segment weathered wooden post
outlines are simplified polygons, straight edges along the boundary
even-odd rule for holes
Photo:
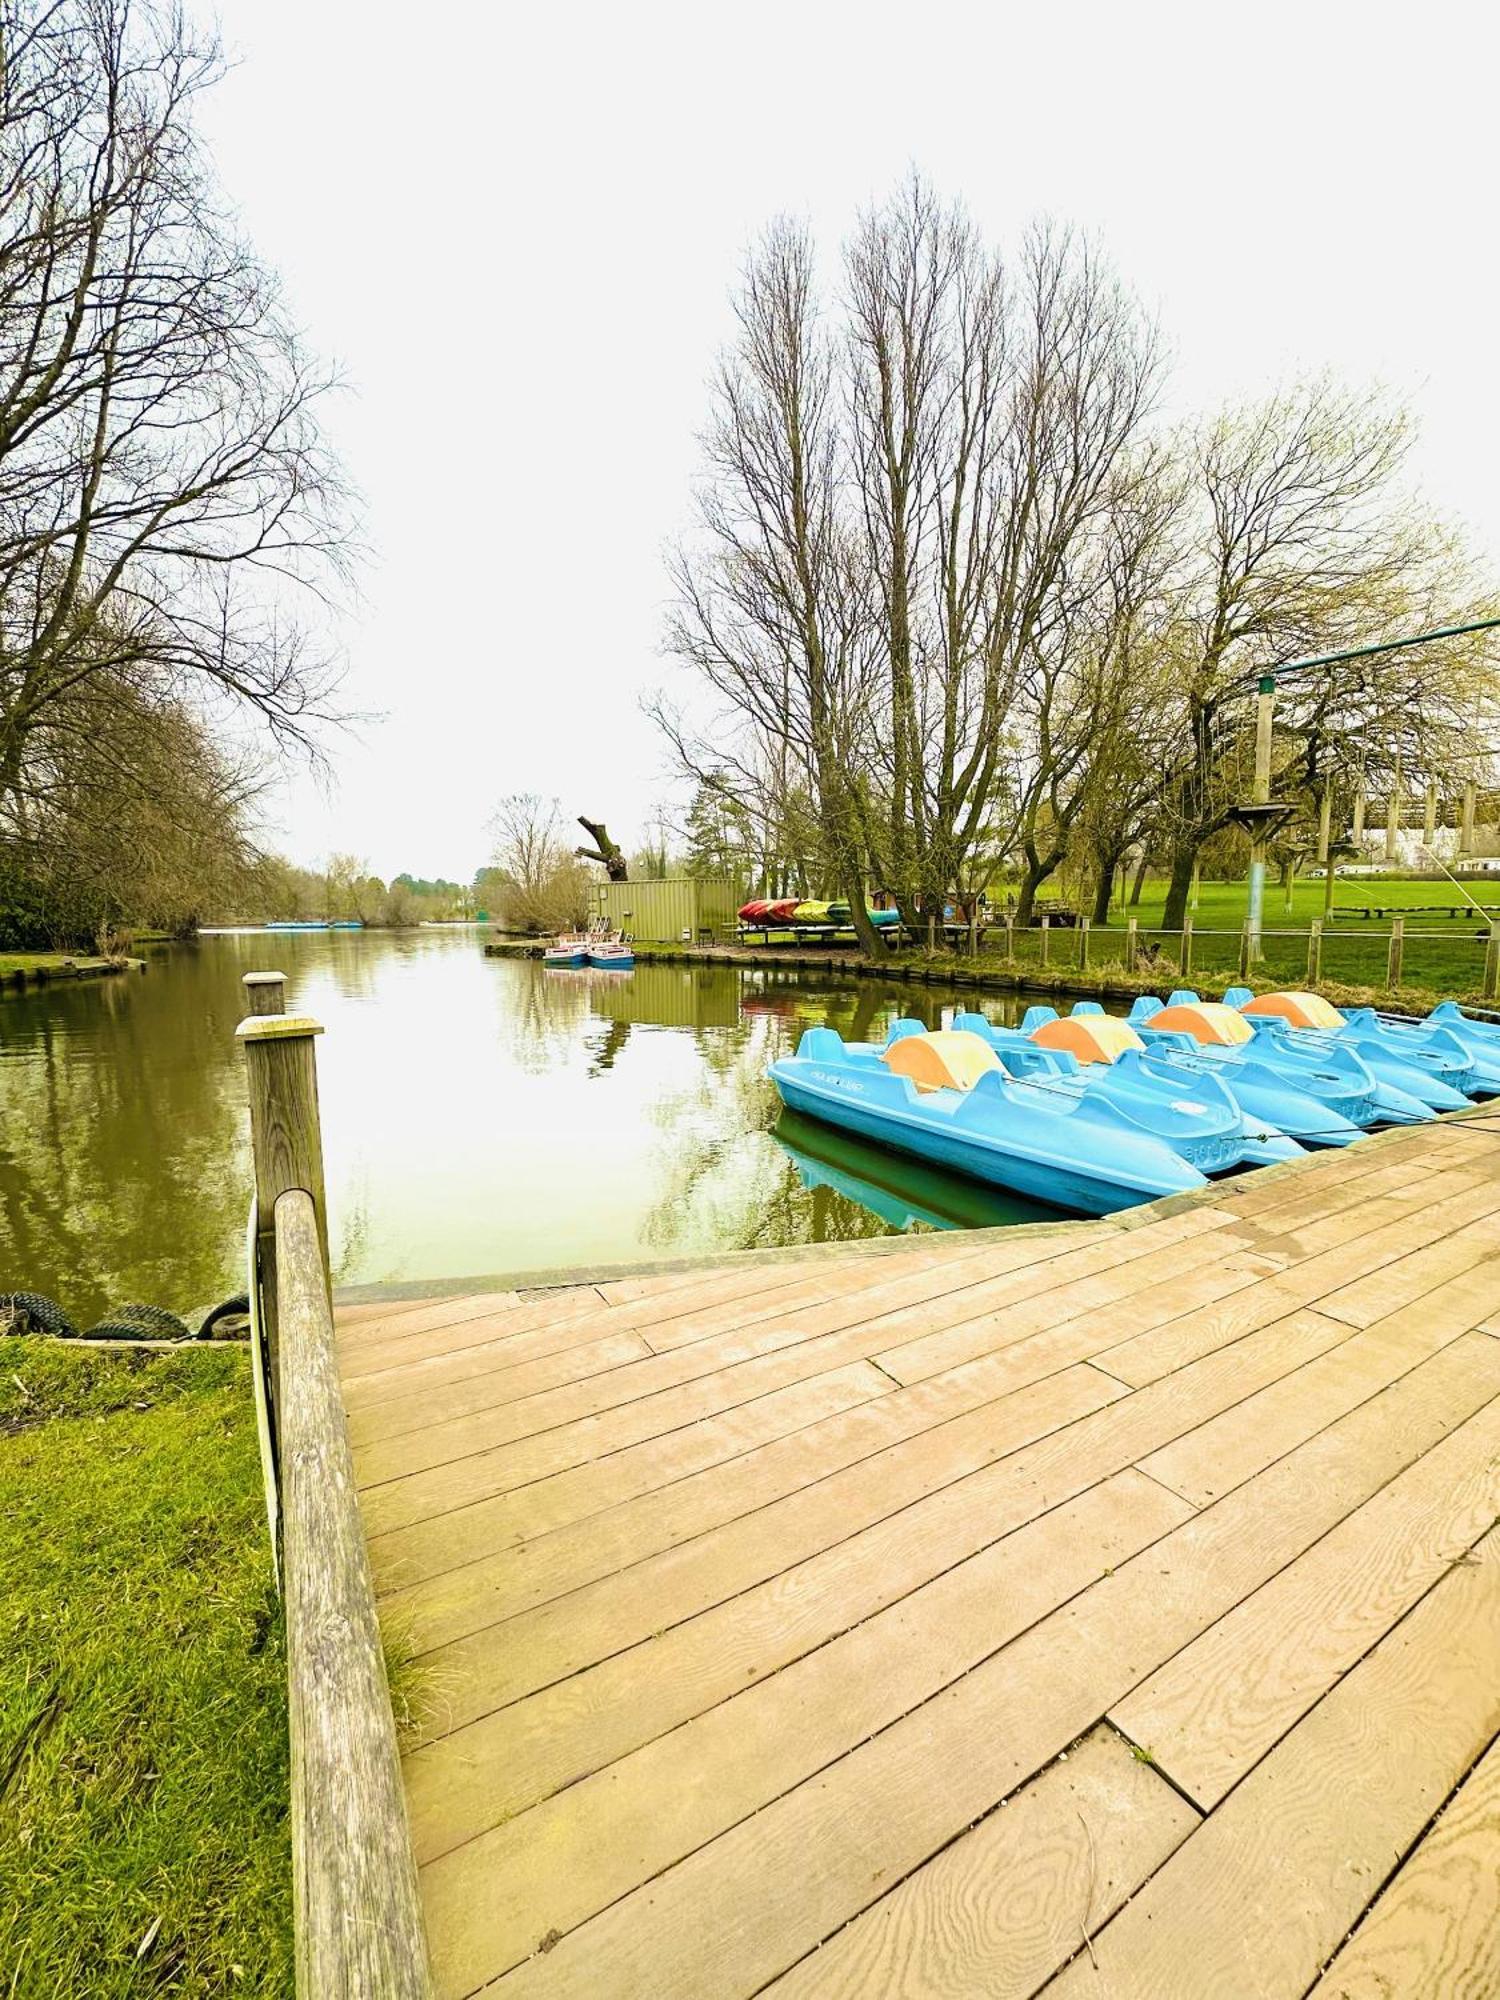
[[[278,971],[245,973],[243,980],[250,1016],[284,1015],[285,1011],[285,975]]]
[[[1190,915],[1184,917],[1182,933],[1181,970],[1185,982],[1191,978],[1193,949],[1193,921]]]
[[[1310,987],[1314,987],[1319,983],[1321,976],[1321,959],[1323,928],[1321,921],[1315,920],[1310,925],[1308,939],[1307,970],[1307,979]]]
[[[1404,944],[1404,918],[1395,915],[1392,919],[1388,950],[1387,983],[1392,990],[1400,985]]]
[[[1491,920],[1485,958],[1483,978],[1483,998],[1494,999],[1500,992],[1500,921]]]
[[[1050,935],[1051,920],[1049,915],[1044,914],[1040,921],[1041,938],[1040,943],[1040,963],[1043,968],[1047,967],[1049,963]]]
[[[1239,977],[1243,980],[1248,978],[1258,942],[1257,930],[1248,917],[1242,924],[1238,967]]]
[[[1138,918],[1133,915],[1127,918],[1125,944],[1125,963],[1127,971],[1134,973],[1138,965],[1139,940],[1138,935]]]
[[[273,1407],[279,1412],[282,1392],[275,1229],[276,1200],[289,1189],[301,1189],[310,1196],[316,1217],[326,1293],[331,1297],[326,1210],[314,1045],[322,1025],[308,1017],[270,1013],[247,1016],[235,1031],[245,1050],[258,1221],[258,1264],[270,1362],[270,1391]]]
[[[1014,964],[1015,960],[1014,925],[1014,914],[1008,911],[1004,918],[1006,940],[1005,947],[1006,962]]]
[[[1078,927],[1079,938],[1077,967],[1080,972],[1087,970],[1089,957],[1090,923],[1089,917],[1080,917]]]

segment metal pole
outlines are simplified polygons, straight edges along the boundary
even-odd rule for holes
[[[1257,695],[1255,766],[1252,802],[1261,805],[1269,803],[1275,678],[1267,673],[1260,679]],[[1244,955],[1248,962],[1246,968],[1261,957],[1265,863],[1265,842],[1257,830],[1252,840]]]

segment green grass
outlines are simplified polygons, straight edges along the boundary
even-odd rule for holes
[[[78,976],[111,970],[111,961],[84,953],[46,952],[0,952],[0,979]]]
[[[90,1996],[290,1994],[292,1979],[284,1660],[278,1607],[273,1594],[245,1350],[104,1351],[37,1339],[0,1340],[0,1993],[12,2000]]]

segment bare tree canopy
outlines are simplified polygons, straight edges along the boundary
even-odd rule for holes
[[[739,328],[713,379],[694,532],[674,554],[667,648],[689,672],[686,699],[650,704],[695,795],[732,801],[766,888],[813,880],[849,899],[860,922],[867,885],[889,893],[912,922],[973,901],[1003,869],[1017,879],[1019,917],[1065,857],[1090,856],[1107,893],[1128,847],[1146,847],[1170,859],[1174,924],[1198,854],[1245,792],[1242,752],[1258,677],[1273,662],[1347,641],[1479,614],[1493,597],[1456,541],[1401,488],[1408,425],[1378,397],[1314,380],[1200,423],[1167,428],[1157,410],[1166,368],[1159,334],[1093,244],[1062,225],[1037,224],[1004,256],[914,174],[889,202],[859,217],[827,294],[807,230],[782,220],[751,250],[733,302]],[[1443,766],[1466,719],[1493,711],[1497,683],[1483,642],[1321,676],[1287,692],[1281,781],[1314,794],[1342,771]]]
[[[222,70],[218,47],[167,0],[2,0],[0,79],[0,834],[33,834],[101,687],[145,713],[184,704],[206,719],[249,709],[283,737],[302,737],[330,693],[331,667],[311,652],[289,610],[298,587],[326,594],[341,581],[349,502],[317,421],[330,377],[305,355],[268,274],[227,214],[193,125],[196,101]]]

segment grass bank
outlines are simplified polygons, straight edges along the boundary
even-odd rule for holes
[[[0,984],[24,985],[28,983],[44,983],[51,980],[107,976],[141,968],[142,961],[123,958],[105,958],[81,954],[57,952],[0,952]]]
[[[292,1970],[284,1655],[270,1568],[245,1350],[92,1350],[70,1343],[12,1337],[0,1343],[0,1990],[9,2000],[154,1995],[290,1995]]]

